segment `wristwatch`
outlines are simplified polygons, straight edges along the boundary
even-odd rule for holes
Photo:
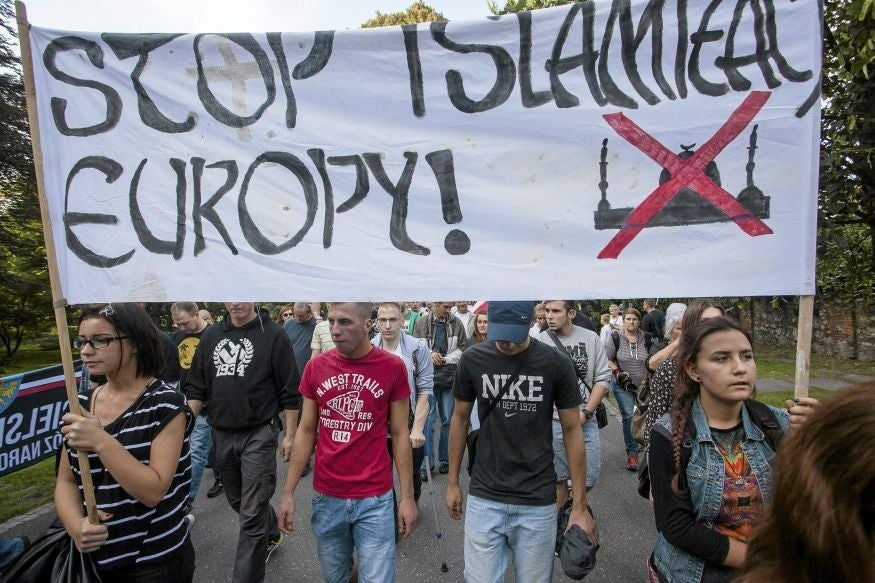
[[[582,410],[586,419],[588,420],[592,419],[595,413],[593,410],[590,410],[585,408]]]

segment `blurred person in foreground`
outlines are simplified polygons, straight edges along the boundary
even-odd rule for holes
[[[872,452],[872,444],[875,440],[875,383],[870,382],[840,391],[823,402],[806,423],[783,443],[772,463],[774,467],[774,500],[753,534],[744,570],[734,581],[740,583],[772,582],[777,583],[795,583],[875,581],[875,457]]]

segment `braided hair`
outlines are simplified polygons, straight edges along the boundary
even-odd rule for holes
[[[677,497],[688,498],[689,494],[686,485],[686,480],[681,480],[682,467],[681,458],[681,450],[693,403],[700,394],[701,388],[699,382],[693,381],[686,369],[686,363],[695,363],[704,339],[717,332],[730,331],[739,331],[750,341],[749,333],[739,323],[725,317],[716,317],[703,320],[691,327],[685,327],[678,352],[678,374],[675,386],[671,416],[673,429],[672,442],[672,449],[675,473],[670,486]]]

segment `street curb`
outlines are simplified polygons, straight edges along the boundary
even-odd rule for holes
[[[49,513],[54,511],[54,503],[47,503],[47,504],[29,511],[25,513],[11,518],[0,525],[0,534],[4,534],[12,530],[21,525],[37,519]]]

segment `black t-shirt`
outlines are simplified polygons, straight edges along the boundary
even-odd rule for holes
[[[170,336],[176,347],[176,356],[175,361],[179,371],[179,390],[183,390],[189,374],[196,350],[200,342],[201,337],[207,326],[199,332],[191,333],[181,330],[177,330]]]
[[[470,484],[470,493],[482,498],[504,503],[539,506],[555,503],[556,475],[553,468],[552,425],[553,408],[576,410],[581,401],[577,379],[570,359],[552,348],[532,339],[525,365],[502,399],[484,422],[483,415],[489,403],[498,394],[505,382],[514,372],[525,353],[509,356],[498,351],[492,342],[484,342],[471,347],[462,354],[453,389],[453,397],[470,402],[477,399],[481,425],[477,446],[477,456]]]
[[[162,346],[164,357],[165,365],[163,370],[158,377],[163,381],[172,385],[178,381],[180,377],[180,371],[176,356],[177,352],[176,345],[168,334],[156,327],[157,332]]]
[[[664,339],[664,334],[665,316],[663,312],[657,309],[655,309],[643,316],[641,327],[645,332],[649,333],[659,340]]]

